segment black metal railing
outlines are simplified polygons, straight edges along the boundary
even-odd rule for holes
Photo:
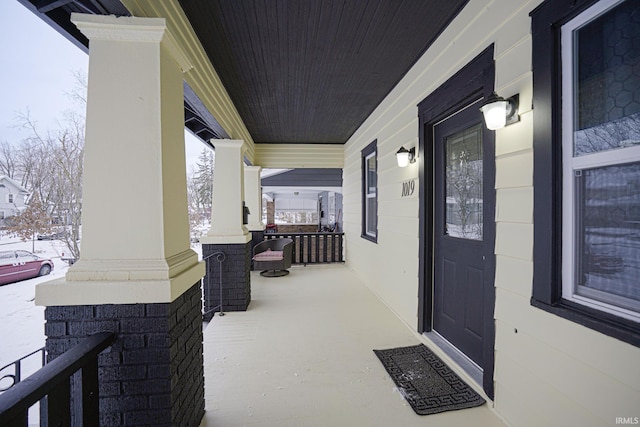
[[[71,377],[77,372],[81,371],[80,389],[73,399],[76,402],[81,402],[81,414],[73,414],[74,418],[82,421],[82,425],[88,426],[99,425],[98,376],[98,354],[108,347],[115,340],[115,333],[103,332],[90,336],[71,349],[61,355],[30,376],[10,388],[0,396],[0,426],[13,427],[26,427],[28,423],[28,411],[30,407],[44,398],[46,410],[41,411],[41,423],[50,426],[66,426],[71,424],[72,414]]]
[[[30,353],[0,368],[0,393],[6,391],[21,381],[24,374],[23,368],[26,362],[32,362],[28,364],[32,371],[34,371],[41,368],[46,364],[45,348],[43,347]],[[37,369],[36,369],[31,366],[37,361]]]
[[[223,275],[222,264],[226,258],[226,254],[221,251],[216,251],[203,258],[203,262],[211,258],[215,257],[215,259],[218,263],[218,267],[219,303],[216,307],[207,307],[206,295],[212,296],[214,291],[213,286],[213,280],[209,280],[205,277],[203,280],[204,284],[202,285],[207,287],[207,289],[203,289],[205,292],[205,301],[203,309],[203,318],[208,319],[208,315],[215,311],[219,312],[219,316],[223,316],[225,315],[223,307]]]
[[[281,238],[289,238],[293,240],[294,244],[292,262],[296,264],[337,263],[344,262],[343,243],[344,233],[333,233],[329,232],[309,233],[299,232],[301,233],[264,233],[265,240]]]

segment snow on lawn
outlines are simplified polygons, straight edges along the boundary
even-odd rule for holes
[[[50,258],[54,263],[54,268],[50,275],[21,281],[0,286],[0,368],[27,354],[44,346],[45,341],[44,328],[44,307],[36,306],[34,302],[35,292],[35,286],[40,283],[64,276],[68,268],[67,264],[59,258],[65,251],[64,244],[59,241],[35,241],[35,252],[33,251],[32,242],[24,242],[16,238],[8,238],[3,236],[0,240],[0,251],[9,250],[27,250],[43,258]]]

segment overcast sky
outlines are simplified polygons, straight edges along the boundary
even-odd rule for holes
[[[39,129],[44,130],[57,128],[56,120],[61,117],[65,110],[78,108],[67,95],[75,86],[74,72],[79,71],[87,75],[88,56],[78,48],[23,6],[16,0],[0,0],[0,75],[0,141],[19,142],[29,134],[24,130],[16,127],[16,116],[28,110],[31,118],[37,122]],[[187,164],[194,163],[204,144],[186,131],[187,137]]]

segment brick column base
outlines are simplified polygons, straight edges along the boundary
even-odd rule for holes
[[[204,302],[205,320],[210,320],[214,313],[220,311],[220,264],[214,254],[219,251],[224,253],[225,258],[221,265],[222,273],[222,311],[246,311],[251,301],[250,271],[252,252],[252,242],[250,241],[245,244],[202,244],[203,258],[206,262],[206,275],[203,280],[204,286]]]
[[[263,230],[259,231],[251,231],[252,235],[251,248],[251,257],[253,254],[253,248],[259,243],[263,241],[264,241],[264,236],[265,232],[266,231]],[[253,270],[253,261],[251,261],[251,270]]]
[[[78,343],[89,334],[105,331],[117,333],[117,339],[112,346],[99,355],[100,426],[141,425],[166,426],[199,426],[204,414],[203,338],[201,316],[201,292],[199,282],[171,303],[63,306],[50,306],[45,309],[46,348],[49,362]]]

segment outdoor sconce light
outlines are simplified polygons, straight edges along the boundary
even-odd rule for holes
[[[519,95],[517,94],[507,99],[500,97],[494,91],[491,96],[489,96],[480,109],[483,114],[486,126],[490,130],[495,130],[500,129],[507,125],[520,121],[520,116],[518,115]]]
[[[397,162],[398,166],[403,168],[407,166],[411,163],[415,163],[415,147],[408,150],[401,146],[399,150],[396,153]]]

